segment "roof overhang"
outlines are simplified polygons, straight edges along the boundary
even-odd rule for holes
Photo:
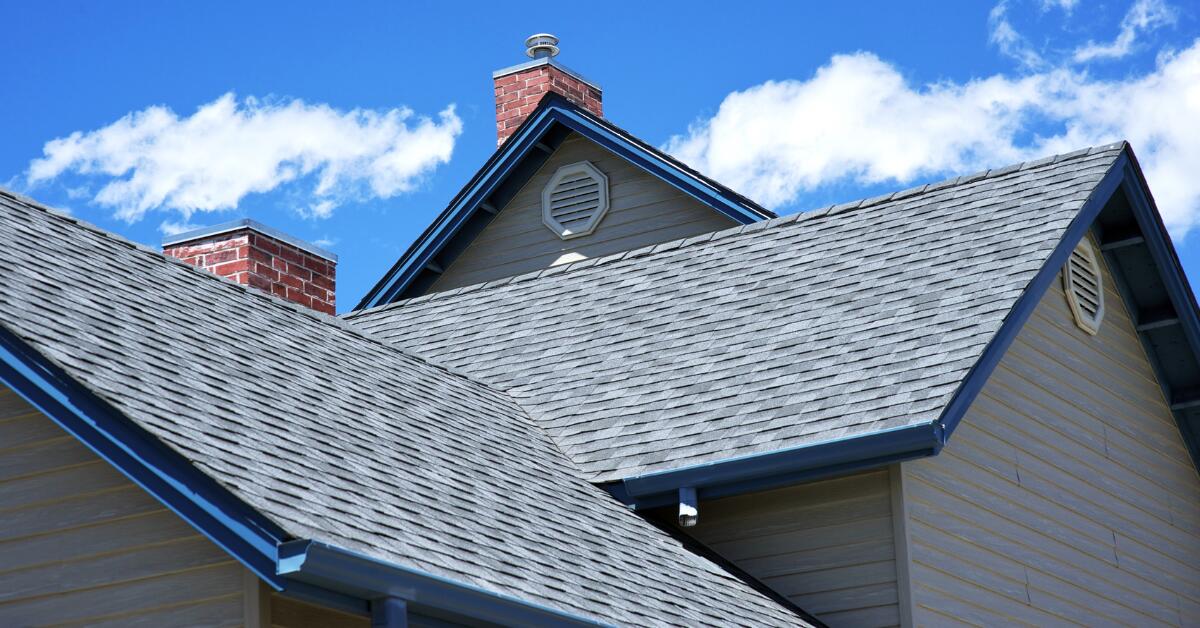
[[[284,584],[276,573],[277,546],[286,537],[282,530],[194,466],[180,454],[134,423],[4,326],[0,324],[0,380],[29,403],[194,527],[277,590]]]
[[[931,422],[804,446],[629,477],[606,486],[615,497],[635,509],[659,507],[677,502],[680,489],[695,489],[702,500],[770,489],[938,454],[955,430],[1074,249],[1089,230],[1094,230],[1128,309],[1133,314],[1140,339],[1149,356],[1195,466],[1200,470],[1200,318],[1193,294],[1132,151],[1127,147],[1093,190],[1051,254],[1023,292],[939,416]]]
[[[507,621],[513,625],[597,625],[593,621],[522,600],[313,541],[291,539],[285,531],[76,380],[5,326],[0,324],[0,381],[253,572],[271,587],[287,595],[351,612],[367,612],[375,600],[398,600],[409,603],[412,610],[429,616],[478,620]]]
[[[301,540],[284,544],[280,549],[279,574],[295,582],[302,582],[317,588],[367,600],[401,599],[410,610],[429,616],[457,621],[472,620],[484,623],[518,626],[596,626],[601,624],[593,620],[405,567],[371,558],[362,554],[315,541]]]
[[[743,225],[775,216],[771,212],[709,179],[551,91],[540,103],[538,107],[388,271],[355,307],[355,311],[387,304],[403,298],[419,295],[482,230],[545,162],[562,141],[573,132],[585,137],[675,188]]]

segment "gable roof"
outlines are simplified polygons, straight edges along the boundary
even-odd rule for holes
[[[772,212],[701,174],[600,117],[596,116],[554,92],[549,92],[539,103],[537,108],[452,200],[450,204],[416,240],[393,266],[362,299],[355,309],[380,306],[422,291],[436,279],[436,268],[446,268],[470,243],[528,180],[571,132],[576,132],[742,225],[776,216]]]
[[[883,196],[414,299],[347,316],[355,325],[434,361],[462,371],[514,396],[594,482],[622,482],[615,492],[639,506],[663,503],[678,486],[709,486],[708,497],[747,489],[737,483],[770,476],[824,472],[936,453],[1011,339],[999,332],[1013,333],[1055,274],[1072,248],[1122,182],[1135,179],[1136,162],[1122,143],[1002,168]],[[1151,264],[1151,270],[1182,276],[1176,263]],[[1195,380],[1195,347],[1190,348],[1193,363],[1180,368]]]
[[[8,193],[0,196],[0,378],[277,587],[303,591],[305,582],[355,596],[413,593],[414,581],[438,591],[411,601],[414,608],[457,590],[460,613],[509,610],[523,623],[796,624],[805,621],[787,606],[696,555],[586,481],[546,435],[510,397],[388,345],[344,323],[238,286]]]

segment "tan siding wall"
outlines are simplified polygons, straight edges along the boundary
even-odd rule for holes
[[[899,624],[889,470],[700,503],[700,523],[686,532],[831,626],[890,626]]]
[[[370,617],[354,615],[323,607],[310,604],[275,593],[270,596],[270,605],[271,627],[276,628],[370,628]]]
[[[77,622],[96,626],[241,625],[243,609],[243,568],[217,547],[8,389],[0,386],[0,626],[16,626]]]
[[[371,622],[368,616],[345,613],[341,611],[311,604],[276,593],[271,593],[269,597],[270,613],[270,627],[275,628],[369,628]],[[412,628],[455,628],[463,625],[436,618],[420,615],[410,610],[408,616],[408,625]]]
[[[1058,278],[939,457],[903,464],[916,624],[921,625],[973,624],[1200,625],[1200,482],[1125,310],[1106,273],[1106,314],[1099,336],[1090,336],[1074,325]]]
[[[548,268],[561,260],[570,261],[601,256],[735,226],[734,221],[698,202],[584,138],[572,134],[465,251],[454,261],[429,291],[439,291]],[[541,191],[557,167],[587,159],[608,176],[610,188],[610,210],[593,234],[563,241],[541,223]]]

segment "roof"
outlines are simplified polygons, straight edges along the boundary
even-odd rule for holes
[[[356,309],[379,306],[403,298],[420,294],[437,278],[432,268],[447,268],[538,169],[570,132],[576,132],[743,225],[774,217],[774,213],[695,170],[554,92],[548,92],[517,130],[493,155],[358,304]]]
[[[803,624],[791,609],[694,553],[593,486],[512,398],[471,378],[417,358],[344,323],[236,285],[11,194],[0,191],[0,326],[8,357],[14,344],[35,352],[47,363],[23,372],[27,378],[70,379],[137,431],[184,459],[281,530],[281,540],[306,539],[451,582],[525,600],[587,620],[628,624]],[[20,379],[5,356],[5,383]]]
[[[1122,155],[1125,144],[1114,144],[984,172],[896,193],[409,300],[347,316],[355,326],[512,395],[593,482],[611,482],[774,452],[795,450],[917,428],[929,436],[917,449],[934,454],[942,415],[1033,280],[1044,269],[1071,224]]]

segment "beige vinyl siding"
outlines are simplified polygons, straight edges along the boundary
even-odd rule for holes
[[[369,628],[371,623],[367,615],[350,614],[340,610],[319,606],[282,595],[278,593],[271,593],[269,597],[270,613],[270,627],[275,628]],[[410,609],[408,615],[408,625],[412,628],[452,628],[464,625],[415,613]]]
[[[686,529],[687,533],[834,628],[899,625],[896,565],[894,555],[890,471],[884,470],[764,492],[701,502],[699,525]]]
[[[220,549],[7,388],[0,386],[0,626],[19,626],[64,623],[96,626],[237,625],[243,624],[243,568]]]
[[[429,291],[435,292],[544,269],[558,263],[607,255],[735,226],[733,220],[702,204],[581,136],[572,134],[460,256],[453,261]],[[542,189],[558,167],[587,159],[609,178],[610,208],[593,234],[563,241],[542,223],[541,200]]]
[[[270,596],[270,615],[272,628],[369,628],[371,622],[369,616],[352,614],[311,604],[278,594],[273,592]]]
[[[912,595],[916,625],[1200,625],[1200,482],[1129,318],[1105,268],[1106,312],[1099,334],[1093,337],[1074,325],[1059,278],[1049,290],[941,454],[935,458],[904,463],[903,487],[910,543]]]

